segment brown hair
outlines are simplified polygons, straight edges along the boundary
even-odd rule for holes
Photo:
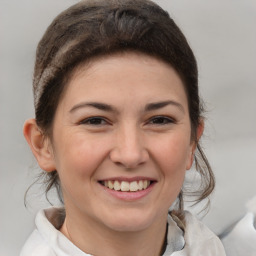
[[[35,106],[36,122],[46,135],[50,137],[54,116],[58,103],[67,83],[75,68],[95,57],[113,54],[117,52],[136,51],[158,58],[168,63],[176,70],[183,81],[188,100],[190,120],[191,120],[192,140],[196,140],[196,129],[201,121],[203,109],[200,102],[198,91],[198,77],[197,64],[193,53],[181,31],[170,17],[167,12],[151,1],[145,0],[83,0],[66,10],[56,17],[48,28],[40,42],[37,49],[33,83]],[[199,144],[197,144],[197,150],[195,158],[195,166],[202,180],[197,202],[207,198],[213,190],[215,182],[211,168]],[[49,173],[45,173],[46,193],[53,187],[57,188],[58,194],[62,200],[58,173],[56,171]],[[182,190],[179,196],[178,211],[183,214],[183,195]]]

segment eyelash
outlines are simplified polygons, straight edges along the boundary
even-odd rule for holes
[[[108,123],[109,123],[105,118],[98,116],[94,116],[96,117],[91,117],[83,120],[78,123],[81,124],[96,126],[104,125]],[[102,121],[104,122],[102,125]]]
[[[151,118],[148,123],[154,125],[166,125],[176,123],[176,121],[172,118],[164,116],[155,116]],[[159,123],[160,119],[162,122]],[[158,121],[156,124],[155,121]]]

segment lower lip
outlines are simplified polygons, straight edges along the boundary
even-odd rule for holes
[[[146,196],[151,192],[155,184],[155,182],[151,184],[147,189],[141,190],[134,192],[125,192],[113,190],[106,187],[100,184],[106,192],[110,194],[114,197],[118,199],[124,200],[127,201],[135,201],[145,197]]]

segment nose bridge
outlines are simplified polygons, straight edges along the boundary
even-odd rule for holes
[[[145,142],[143,138],[143,135],[139,127],[135,124],[131,122],[127,122],[127,123],[121,126],[118,130],[116,136],[115,144],[113,149],[111,153],[112,159],[115,163],[121,164],[127,168],[133,168],[143,163],[148,159],[148,155],[147,151],[145,147]]]

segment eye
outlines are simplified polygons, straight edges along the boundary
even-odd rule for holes
[[[154,117],[149,120],[149,124],[158,125],[164,125],[168,124],[175,123],[175,122],[172,118],[164,116],[157,116],[155,117]]]
[[[103,117],[89,117],[91,118],[87,118],[79,122],[79,124],[83,124],[88,125],[97,126],[104,125],[108,123]]]

